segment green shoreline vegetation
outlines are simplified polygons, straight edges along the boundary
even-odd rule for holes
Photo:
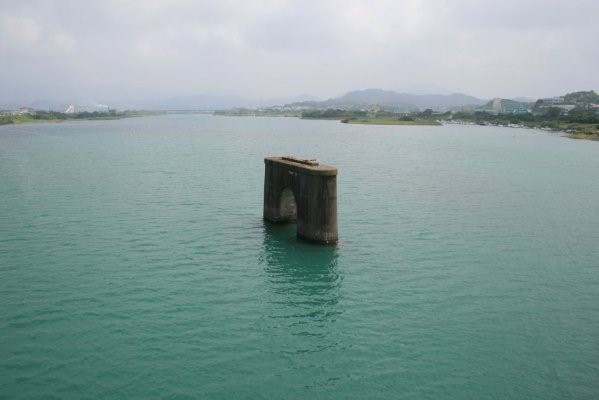
[[[441,125],[440,122],[432,118],[432,110],[427,110],[421,113],[413,113],[409,115],[400,116],[395,112],[376,110],[378,111],[351,110],[335,109],[327,109],[323,110],[312,110],[302,112],[301,118],[306,119],[326,119],[339,120],[343,123],[353,124],[378,125]]]
[[[377,125],[441,125],[445,123],[463,123],[510,127],[532,128],[565,132],[567,137],[574,139],[599,140],[599,114],[595,111],[589,110],[582,107],[575,107],[566,113],[558,107],[550,107],[543,109],[538,109],[535,114],[531,113],[509,114],[510,113],[496,114],[486,111],[467,112],[463,111],[455,112],[435,113],[430,108],[420,112],[412,112],[399,115],[389,111],[383,111],[369,112],[361,110],[350,110],[332,109],[304,111],[301,118],[314,119],[338,119],[343,123]]]
[[[0,125],[31,123],[37,123],[58,122],[84,120],[109,120],[163,114],[162,112],[148,111],[129,111],[131,110],[119,111],[112,110],[105,112],[100,112],[96,111],[92,112],[82,112],[70,114],[52,111],[37,111],[29,113],[10,115],[6,115],[0,116]]]
[[[460,112],[454,114],[446,122],[471,123],[471,124],[540,129],[566,133],[566,137],[574,139],[582,139],[599,141],[599,115],[592,111],[588,111],[574,108],[567,114],[563,114],[559,108],[551,108],[546,110],[544,114],[540,115],[528,114],[513,114],[515,115],[503,114],[495,115],[483,112],[468,113]]]
[[[540,99],[535,103],[521,103],[511,100],[495,99],[483,106],[474,109],[457,111],[435,112],[430,108],[423,111],[412,111],[400,112],[389,105],[385,106],[371,105],[368,109],[317,107],[308,108],[294,105],[264,108],[239,108],[213,111],[213,115],[222,116],[285,117],[295,117],[303,119],[335,120],[348,124],[380,125],[433,126],[454,123],[540,129],[563,132],[567,138],[599,141],[599,95],[593,91],[569,93],[562,97],[547,99]],[[119,111],[111,110],[104,112],[82,112],[70,114],[52,111],[34,111],[17,114],[0,116],[0,125],[42,122],[59,122],[71,120],[106,120],[161,114],[167,111]]]
[[[382,105],[366,105],[336,108],[312,106],[308,108],[303,104],[292,104],[287,106],[258,109],[248,109],[244,108],[216,111],[214,115],[235,116],[277,116],[298,117],[304,119],[337,120],[343,123],[373,125],[427,125],[431,126],[452,123],[540,129],[566,133],[567,138],[599,141],[599,95],[592,90],[569,93],[562,97],[540,99],[535,102],[519,102],[514,100],[494,99],[482,106],[467,109],[463,108],[442,113],[427,109],[423,111],[408,111],[404,106]]]
[[[442,125],[439,121],[422,119],[423,120],[407,120],[395,119],[373,118],[368,118],[366,119],[345,119],[340,121],[343,123],[353,124],[374,125],[406,125],[413,126],[417,125],[434,126]]]
[[[329,109],[315,109],[299,111],[291,110],[263,109],[259,110],[247,109],[240,109],[216,111],[214,115],[227,116],[286,117],[298,117],[302,119],[337,120],[343,123],[371,125],[437,126],[447,123],[455,123],[540,129],[566,133],[566,137],[574,139],[582,139],[599,141],[599,116],[596,112],[574,108],[566,115],[558,108],[548,108],[541,114],[496,114],[486,111],[473,111],[446,112],[442,114],[436,113],[429,109],[424,111],[401,114],[385,111],[370,112],[362,110]]]

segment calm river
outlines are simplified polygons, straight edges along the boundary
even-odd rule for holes
[[[364,126],[286,118],[219,117],[204,115],[171,115],[106,121],[0,126],[0,398],[147,399],[151,398],[244,399],[588,399],[599,397],[599,142],[575,141],[542,131],[474,126]],[[338,167],[339,245],[315,246],[296,240],[294,225],[270,226],[261,220],[265,155],[305,156]]]

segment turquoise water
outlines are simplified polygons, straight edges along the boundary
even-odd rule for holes
[[[541,131],[471,126],[417,127],[344,125],[336,122],[273,118],[234,118],[192,115],[176,115],[107,121],[9,126],[0,126],[0,398],[79,398],[146,399],[150,398],[423,399],[588,399],[599,395],[599,143],[571,140]],[[314,157],[339,168],[338,185],[340,242],[335,246],[315,246],[296,240],[294,226],[269,226],[262,222],[263,157],[271,155]]]

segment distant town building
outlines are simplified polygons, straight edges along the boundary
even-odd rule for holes
[[[557,106],[559,108],[563,110],[566,114],[573,109],[577,107],[574,105],[562,105],[564,104]]]
[[[73,106],[72,104],[68,106],[64,112],[66,114],[75,114],[75,109],[74,104]]]
[[[503,111],[502,99],[500,98],[495,98],[494,100],[493,98],[492,109],[498,113],[504,112]]]
[[[506,99],[494,98],[490,104],[490,109],[496,114],[526,114],[530,112],[527,107],[525,103],[520,102]],[[489,107],[489,103],[488,105],[485,107]]]
[[[513,108],[511,111],[512,114],[526,114],[530,113],[530,110],[528,108],[521,106],[520,106]]]
[[[376,113],[381,111],[381,106],[378,104],[373,104],[368,107],[368,112],[372,113]]]
[[[25,107],[23,107],[19,109],[18,112],[19,115],[30,114],[35,114],[35,110],[31,108]]]
[[[545,106],[549,107],[556,106],[560,105],[564,103],[565,99],[562,95],[558,97],[546,98],[541,99],[542,105]]]

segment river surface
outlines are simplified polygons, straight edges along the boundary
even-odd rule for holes
[[[287,118],[218,117],[205,115],[170,115],[153,117],[0,127],[0,398],[148,399],[152,398],[227,399],[598,399],[599,395],[599,142],[575,141],[542,131],[474,126],[365,126]],[[272,226],[262,222],[264,157],[276,155],[308,157],[338,167],[339,244],[332,246],[315,246],[296,239],[294,225]]]

